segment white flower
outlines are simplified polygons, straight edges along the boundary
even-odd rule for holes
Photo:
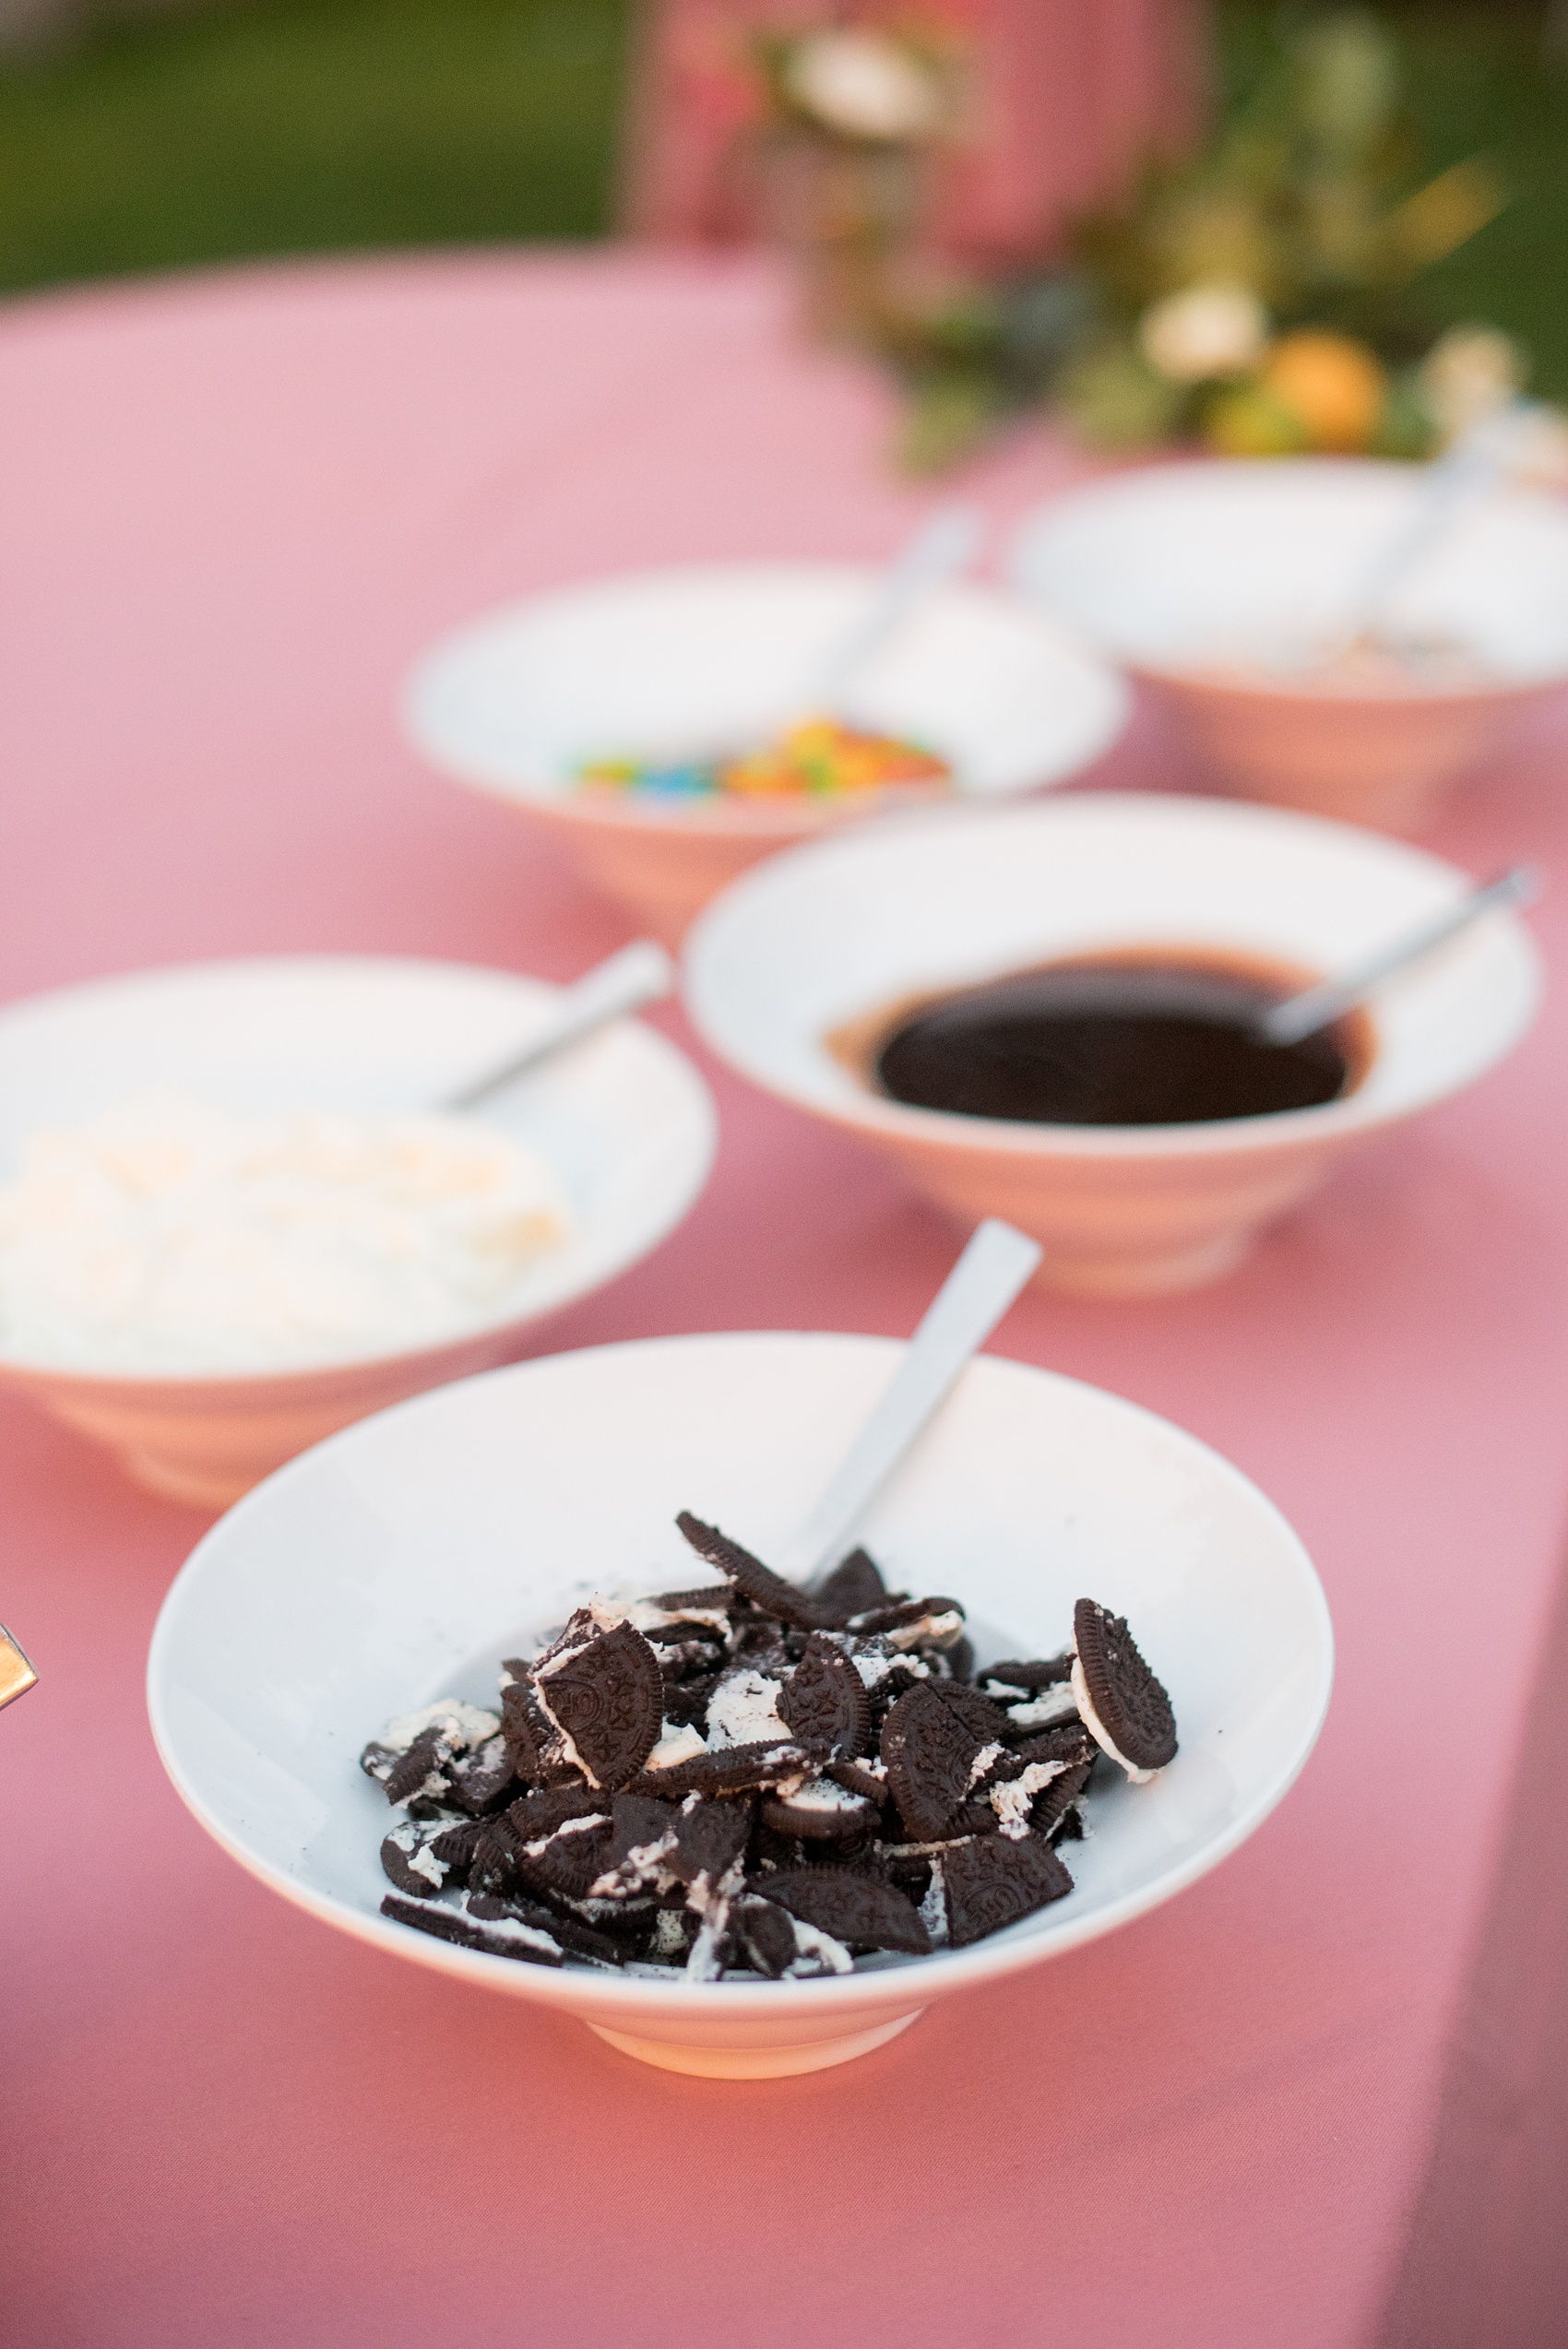
[[[1526,374],[1522,352],[1510,337],[1497,330],[1481,327],[1457,327],[1443,335],[1429,353],[1419,373],[1422,397],[1443,439],[1449,441],[1515,398]]]
[[[802,39],[792,49],[784,69],[785,85],[795,103],[825,127],[845,136],[882,142],[911,141],[930,136],[941,127],[944,98],[937,77],[896,40],[872,30],[831,30]]]
[[[1190,287],[1153,303],[1143,314],[1138,332],[1143,354],[1157,372],[1180,384],[1238,376],[1246,372],[1261,357],[1269,338],[1268,314],[1254,294],[1240,285],[1211,283]]]

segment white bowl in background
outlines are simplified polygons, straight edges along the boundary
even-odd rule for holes
[[[0,1342],[0,1379],[23,1390],[64,1421],[109,1445],[132,1475],[160,1492],[201,1507],[223,1507],[297,1451],[394,1400],[509,1358],[545,1316],[603,1286],[651,1251],[685,1216],[705,1185],[716,1143],[716,1117],[707,1087],[683,1055],[649,1027],[621,1020],[493,1099],[477,1114],[547,1157],[561,1176],[574,1220],[564,1242],[540,1254],[483,1315],[457,1321],[433,1344],[259,1372],[172,1377],[114,1370],[100,1375],[24,1357]],[[141,1095],[180,1093],[223,1109],[265,1113],[328,1107],[366,1114],[429,1107],[520,1045],[561,991],[546,982],[497,970],[416,959],[304,955],[177,967],[42,994],[0,1010],[0,1182],[12,1178],[26,1137],[42,1126],[83,1122]]]
[[[963,986],[1051,959],[1150,945],[1218,949],[1319,976],[1345,967],[1451,903],[1474,884],[1453,866],[1362,830],[1270,809],[1174,796],[1092,794],[980,814],[924,813],[855,830],[781,857],[733,884],[702,917],[686,945],[683,989],[689,1016],[714,1051],[761,1087],[863,1138],[967,1224],[991,1213],[1018,1225],[1042,1242],[1041,1283],[1082,1294],[1137,1294],[1196,1285],[1240,1263],[1258,1230],[1306,1195],[1350,1145],[1463,1088],[1510,1050],[1530,1023],[1539,991],[1538,960],[1526,929],[1512,915],[1490,915],[1384,990],[1372,1008],[1372,1065],[1350,1094],[1317,1108],[1208,1123],[1115,1128],[1014,1122],[908,1107],[861,1083],[826,1045],[829,1031],[907,997]]]
[[[441,770],[549,828],[591,879],[668,940],[677,939],[701,904],[747,864],[866,809],[831,799],[674,801],[576,788],[572,777],[585,759],[750,739],[807,706],[823,655],[843,636],[880,575],[868,565],[754,563],[685,566],[614,577],[545,594],[476,621],[438,644],[419,663],[404,693],[404,725],[416,748]],[[1113,671],[1020,597],[972,584],[945,589],[897,633],[854,682],[849,714],[873,729],[916,741],[950,761],[962,795],[987,800],[1065,779],[1108,750],[1126,722],[1127,693]]]
[[[834,2065],[890,2039],[928,2005],[1087,1943],[1165,1902],[1238,1847],[1281,1798],[1308,1757],[1329,1700],[1333,1640],[1324,1596],[1301,1545],[1278,1513],[1234,1467],[1169,1423],[1096,1389],[1008,1360],[978,1358],[867,1517],[862,1534],[896,1587],[951,1592],[966,1604],[980,1661],[1060,1648],[1081,1595],[1122,1611],[1174,1700],[1181,1751],[1152,1784],[1096,1785],[1091,1838],[1067,1851],[1075,1890],[1048,1909],[973,1947],[918,1960],[860,1960],[852,1975],[796,1982],[650,1980],[571,1967],[552,1971],[454,1947],[380,1916],[387,1804],[356,1758],[389,1717],[449,1693],[493,1705],[499,1659],[564,1619],[589,1591],[690,1585],[692,1560],[671,1520],[693,1506],[766,1557],[809,1507],[902,1357],[897,1342],[846,1335],[739,1334],[653,1340],[546,1358],[427,1394],[338,1435],[266,1482],[207,1534],[169,1591],[151,1645],[148,1694],[154,1736],[173,1784],[203,1826],[251,1873],[312,1915],[384,1951],[577,2017],[624,2051],[674,2070],[756,2078]]]
[[[1426,823],[1451,783],[1498,748],[1519,714],[1568,680],[1568,513],[1559,498],[1527,490],[1503,490],[1460,516],[1390,600],[1387,617],[1399,632],[1455,638],[1491,671],[1491,680],[1386,693],[1321,691],[1283,671],[1249,677],[1219,673],[1247,649],[1313,641],[1336,630],[1350,593],[1425,487],[1423,469],[1357,459],[1307,458],[1262,462],[1215,461],[1151,467],[1052,499],[1020,524],[1006,565],[1014,583],[1134,673],[1167,708],[1218,779],[1238,793],[1403,832]]]

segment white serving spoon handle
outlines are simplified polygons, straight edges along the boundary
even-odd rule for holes
[[[439,1106],[448,1111],[466,1111],[526,1072],[604,1025],[668,994],[674,984],[674,967],[667,952],[653,941],[639,941],[622,949],[591,969],[559,996],[546,1023],[517,1052],[445,1097]]]
[[[777,1571],[797,1583],[837,1563],[861,1516],[1036,1269],[1043,1253],[1038,1243],[1001,1220],[988,1218],[979,1226],[909,1342],[901,1363],[812,1512],[776,1560]]]

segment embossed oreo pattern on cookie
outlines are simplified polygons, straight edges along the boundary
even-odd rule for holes
[[[1016,1922],[1072,1891],[1070,1873],[1051,1847],[1032,1834],[1017,1842],[1000,1836],[956,1845],[944,1857],[943,1870],[949,1944],[956,1948],[968,1945]]]
[[[799,1744],[826,1762],[851,1760],[865,1750],[871,1732],[871,1705],[862,1679],[849,1658],[822,1633],[812,1634],[778,1700],[778,1710]]]
[[[593,1784],[612,1790],[624,1785],[636,1776],[659,1740],[662,1715],[663,1677],[652,1644],[624,1622],[535,1675],[535,1693],[540,1703],[575,1750],[577,1761]]]
[[[897,1699],[884,1722],[880,1744],[881,1758],[886,1766],[890,1787],[909,1840],[924,1841],[941,1837],[967,1795],[971,1765],[982,1744],[952,1709],[924,1684],[917,1684]]]
[[[1170,1703],[1120,1618],[1087,1599],[1075,1611],[1075,1653],[975,1667],[958,1602],[890,1590],[864,1551],[851,1552],[815,1595],[797,1590],[715,1527],[684,1514],[680,1528],[725,1583],[582,1607],[532,1655],[502,1666],[497,1712],[450,1697],[400,1716],[364,1749],[361,1762],[393,1814],[380,1839],[387,1918],[487,1956],[645,1971],[703,1984],[730,1976],[793,1981],[966,1948],[1071,1894],[1073,1879],[1056,1846],[1083,1833],[1085,1803],[1103,1748],[1140,1780],[1176,1752]]]
[[[1096,1715],[1112,1742],[1116,1757],[1143,1771],[1153,1772],[1168,1765],[1178,1750],[1175,1719],[1170,1697],[1134,1644],[1125,1620],[1087,1598],[1078,1600],[1074,1610],[1077,1657]]]

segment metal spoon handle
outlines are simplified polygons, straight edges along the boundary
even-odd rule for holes
[[[1539,868],[1519,865],[1467,896],[1424,925],[1337,977],[1322,981],[1272,1007],[1259,1016],[1255,1026],[1266,1041],[1278,1047],[1296,1043],[1344,1015],[1385,980],[1441,946],[1491,908],[1534,903],[1545,884]]]
[[[1472,503],[1491,490],[1508,470],[1523,420],[1531,412],[1525,403],[1516,401],[1472,426],[1425,469],[1400,525],[1375,552],[1340,615],[1340,625],[1350,635],[1363,635],[1372,628],[1409,573],[1420,563]]]
[[[834,712],[856,673],[919,606],[972,562],[984,531],[984,515],[972,504],[954,503],[937,508],[877,580],[871,603],[848,633],[827,654],[810,691],[814,707]]]
[[[988,1218],[978,1227],[911,1339],[897,1371],[810,1514],[777,1560],[778,1571],[799,1583],[837,1563],[865,1509],[1038,1266],[1042,1252],[1039,1244],[1003,1221]]]
[[[439,1107],[451,1111],[468,1110],[536,1064],[609,1022],[668,994],[674,984],[674,966],[663,948],[652,941],[637,941],[601,962],[560,995],[546,1024],[513,1056],[445,1097]]]

